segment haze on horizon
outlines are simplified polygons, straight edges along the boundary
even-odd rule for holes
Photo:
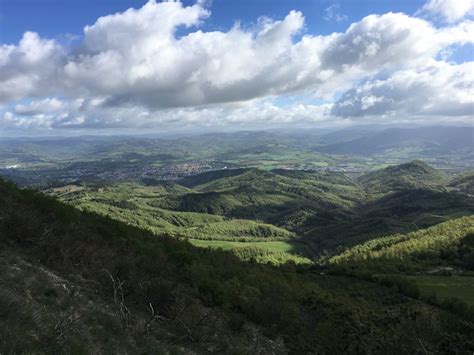
[[[474,101],[473,54],[474,30],[474,0],[434,0],[376,4],[370,1],[351,2],[326,0],[314,1],[251,2],[199,1],[104,1],[92,8],[86,1],[73,0],[70,7],[51,1],[4,0],[0,9],[0,136],[14,135],[136,133],[182,130],[194,131],[310,127],[344,127],[356,124],[411,125],[472,125]],[[32,13],[39,19],[28,23]]]

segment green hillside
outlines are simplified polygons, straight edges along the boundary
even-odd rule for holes
[[[352,178],[337,172],[314,172],[291,170],[238,169],[204,173],[174,182],[158,182],[146,185],[134,183],[96,184],[72,185],[51,189],[47,192],[79,208],[96,212],[159,234],[165,232],[169,235],[194,239],[247,242],[283,241],[296,238],[309,246],[304,252],[311,257],[341,246],[352,246],[383,235],[408,232],[474,213],[474,198],[465,193],[461,185],[453,185],[453,181],[424,163],[414,162],[398,166],[390,167],[361,177],[364,187]],[[388,186],[393,185],[382,193],[366,186],[372,184],[384,184]]]
[[[378,352],[382,353],[453,352],[474,351],[474,323],[452,312],[406,296],[402,291],[374,282],[332,273],[327,269],[297,267],[291,264],[277,268],[252,262],[243,262],[229,252],[194,247],[187,242],[155,234],[91,212],[84,212],[36,192],[18,189],[12,184],[0,182],[0,283],[0,353],[97,353],[104,352],[137,353],[331,353]]]
[[[385,169],[374,171],[361,176],[358,180],[364,187],[368,191],[372,193],[385,193],[393,191],[397,191],[406,189],[427,188],[435,188],[443,184],[446,179],[445,175],[423,162],[419,161],[412,161],[412,162],[395,166],[392,166]]]
[[[250,169],[225,169],[227,170],[222,170],[206,172],[201,174],[189,176],[179,180],[180,185],[192,188],[196,186],[204,184],[217,179],[239,175]]]
[[[272,172],[254,169],[231,177],[219,178],[194,187],[195,192],[187,194],[165,198],[160,201],[161,207],[174,210],[207,213],[236,218],[258,219],[291,230],[297,233],[302,233],[313,223],[324,224],[346,217],[350,209],[355,207],[362,195],[360,189],[348,178],[336,180],[332,184],[326,173],[307,173],[302,176],[286,176],[280,171]]]
[[[396,235],[378,238],[356,246],[347,250],[342,253],[331,258],[328,262],[335,263],[370,261],[379,261],[388,262],[394,260],[403,263],[405,267],[411,262],[416,262],[421,264],[432,265],[450,264],[474,270],[474,216],[470,216],[451,220],[426,229],[422,229],[408,234]]]
[[[474,172],[467,172],[456,176],[449,182],[448,186],[452,188],[454,188],[467,194],[474,195]]]
[[[360,187],[364,192],[355,207],[349,210],[346,218],[334,223],[323,225],[315,223],[306,230],[304,234],[306,239],[311,241],[315,250],[328,250],[343,246],[355,245],[380,236],[398,233],[406,233],[447,221],[451,219],[474,214],[474,200],[472,196],[465,193],[464,184],[456,185],[451,182],[458,178],[449,180],[447,176],[426,164],[418,161],[385,168],[361,176],[357,179]]]
[[[425,229],[421,229],[414,232],[376,238],[347,249],[327,258],[321,258],[320,262],[338,266],[345,273],[349,273],[358,278],[369,279],[385,285],[389,284],[396,285],[410,294],[414,297],[420,297],[429,303],[449,309],[461,315],[474,315],[472,308],[474,304],[474,215],[450,220]]]
[[[294,238],[294,233],[275,226],[250,220],[238,219],[232,219],[210,214],[189,212],[171,211],[159,207],[161,198],[183,195],[193,191],[179,185],[171,183],[165,183],[155,186],[145,186],[137,184],[116,184],[102,187],[92,185],[87,187],[75,186],[75,185],[53,189],[48,192],[81,209],[96,212],[113,218],[151,231],[160,234],[166,233],[170,235],[200,239],[251,240],[284,240]]]
[[[340,222],[323,226],[316,226],[307,232],[306,237],[317,245],[318,249],[333,249],[339,246],[348,246],[358,244],[379,236],[397,233],[406,233],[447,221],[451,219],[474,214],[474,198],[455,191],[448,192],[443,190],[421,189],[408,189],[379,196],[369,195],[366,201],[358,206],[348,218]]]

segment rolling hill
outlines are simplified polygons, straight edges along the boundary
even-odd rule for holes
[[[328,261],[333,263],[379,261],[384,263],[397,262],[403,263],[405,268],[412,261],[425,267],[445,265],[455,265],[474,270],[474,216],[468,216],[441,223],[431,227],[406,234],[377,238],[351,248],[333,257]]]
[[[231,169],[204,173],[173,182],[155,182],[150,185],[131,183],[75,185],[47,190],[62,200],[82,209],[96,212],[159,234],[164,231],[169,235],[197,240],[208,240],[208,245],[235,246],[234,242],[261,242],[260,246],[268,250],[270,241],[279,241],[287,247],[301,242],[307,247],[302,250],[306,255],[312,257],[341,246],[351,246],[384,235],[408,232],[474,213],[474,199],[462,189],[466,185],[456,183],[460,177],[449,179],[446,175],[419,161],[391,167],[363,175],[355,179],[341,173],[325,171],[317,172],[290,170]]]
[[[85,212],[34,191],[16,188],[13,184],[0,181],[0,284],[0,348],[2,352],[86,353],[108,351],[128,353],[146,352],[201,353],[283,353],[395,352],[442,351],[455,352],[472,351],[474,326],[470,320],[453,312],[407,296],[402,289],[336,273],[316,267],[298,267],[290,264],[278,268],[253,262],[243,262],[229,252],[197,248],[184,241],[155,234],[91,212]]]
[[[426,188],[436,188],[441,186],[445,183],[447,178],[443,173],[420,161],[413,161],[408,163],[390,167],[365,174],[358,178],[359,183],[370,193],[384,193],[409,189]]]
[[[466,172],[455,177],[449,182],[448,186],[457,190],[465,193],[470,195],[474,195],[474,172]]]

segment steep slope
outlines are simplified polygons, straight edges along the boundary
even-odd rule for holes
[[[27,256],[11,246],[5,249],[2,241],[2,250],[0,254],[0,352],[7,354],[29,353],[42,354],[62,353],[66,354],[77,353],[136,353],[143,349],[181,354],[187,353],[192,350],[184,344],[174,345],[171,329],[164,324],[158,326],[164,336],[160,339],[152,337],[137,337],[123,325],[124,320],[111,300],[98,295],[96,285],[89,280],[64,275],[41,264],[33,257]],[[151,319],[145,314],[130,313],[129,317],[136,317],[135,321],[146,323]],[[152,333],[157,330],[156,324],[150,324]],[[140,340],[143,344],[137,344],[135,340]]]
[[[200,260],[200,266],[206,268],[205,259],[237,262],[231,254],[207,253],[175,240],[163,237],[159,239],[146,232],[94,214],[84,213],[32,191],[18,189],[12,185],[0,181],[0,243],[2,250],[0,257],[0,326],[0,352],[71,353],[118,352],[122,353],[161,352],[185,353],[229,350],[234,353],[245,352],[253,345],[256,329],[252,323],[217,308],[209,308],[199,296],[198,286],[188,282],[197,265],[192,260]],[[273,344],[262,334],[258,345],[262,351],[283,351],[284,345]],[[236,319],[238,329],[234,332],[229,325]],[[208,271],[202,270],[200,275],[204,276]],[[195,274],[194,280],[202,278]]]
[[[349,248],[329,257],[321,257],[320,262],[339,267],[342,272],[350,273],[354,276],[375,281],[385,285],[391,285],[400,289],[416,298],[420,298],[431,304],[449,309],[457,314],[474,319],[474,279],[473,275],[474,267],[474,214],[442,223],[425,229],[420,229],[410,233],[392,235],[374,238],[364,243]]]

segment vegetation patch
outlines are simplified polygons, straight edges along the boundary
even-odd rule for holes
[[[474,308],[474,277],[470,276],[442,276],[438,275],[434,276],[424,275],[414,275],[412,276],[407,276],[408,279],[413,281],[419,288],[422,294],[426,297],[430,297],[434,295],[441,301],[448,299],[458,298],[465,302]]]

